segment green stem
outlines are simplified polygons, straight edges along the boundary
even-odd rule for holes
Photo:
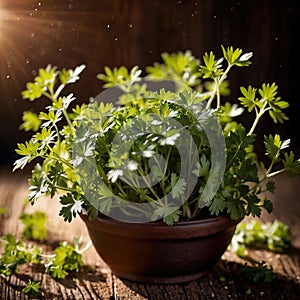
[[[52,153],[54,154],[53,156],[41,155],[40,156],[41,158],[46,159],[51,158],[49,159],[54,159],[58,161],[63,163],[71,169],[73,170],[74,169],[72,165],[67,161],[61,157],[56,153]]]
[[[143,178],[144,181],[149,189],[152,192],[153,196],[157,199],[158,203],[159,201],[162,205],[160,197],[157,194],[151,185],[146,178],[146,176],[143,171],[142,168],[139,167],[138,169],[139,173]]]
[[[108,187],[111,188],[110,182],[109,181],[103,169],[99,163],[97,163],[97,169],[100,175],[106,184],[110,186]]]
[[[270,172],[271,172],[275,162],[274,159],[271,161],[271,163],[268,169],[265,173],[265,177],[267,177]]]
[[[287,170],[284,168],[283,169],[276,171],[273,172],[267,175],[267,178],[269,178],[284,172]]]
[[[77,250],[77,253],[82,254],[88,250],[92,245],[92,241],[90,239],[85,246],[81,249]]]
[[[244,143],[242,142],[241,141],[237,148],[237,150],[234,154],[232,158],[228,164],[227,164],[225,172],[229,171],[228,170],[231,166],[231,165],[235,159],[235,158],[237,155],[240,149],[242,144]]]
[[[127,195],[124,190],[123,191],[122,185],[120,185],[116,180],[115,184],[122,194],[125,196]]]
[[[197,205],[199,204],[195,205],[195,207],[193,211],[193,213],[191,217],[191,219],[195,218],[198,214],[200,211],[199,205]]]
[[[156,164],[159,166],[161,174],[163,174],[162,178],[161,179],[161,183],[160,185],[162,189],[163,193],[163,194],[165,197],[167,193],[165,187],[165,183],[167,176],[165,176],[167,170],[168,164],[170,158],[171,152],[172,151],[171,147],[168,147],[168,151],[166,157],[166,162],[167,162],[163,171],[161,168],[161,165],[160,164]],[[157,162],[156,158],[155,159]]]
[[[57,99],[59,95],[65,86],[64,84],[61,84],[57,89],[54,95],[53,94],[54,99]]]
[[[19,251],[25,252],[35,255],[37,254],[32,250],[24,247],[18,246],[16,246],[16,249]],[[56,256],[56,254],[48,255],[40,253],[38,255],[42,257],[48,258],[52,258]],[[2,238],[0,238],[0,242],[7,245],[10,243]]]
[[[53,101],[53,100],[52,96],[48,93],[47,92],[43,92],[43,95],[49,99],[49,100]]]
[[[62,111],[64,115],[65,119],[66,120],[68,125],[72,131],[73,133],[74,131],[74,127],[72,123],[66,110],[67,109],[63,109]]]
[[[56,185],[52,186],[56,189],[64,191],[71,192],[71,193],[76,191],[73,189],[71,189],[69,188]]]
[[[254,131],[261,117],[262,117],[265,112],[271,109],[270,107],[266,108],[265,108],[267,104],[267,102],[265,102],[263,106],[260,110],[258,114],[256,111],[256,117],[249,132],[248,131],[248,136],[253,134]]]
[[[215,83],[214,88],[208,101],[206,107],[206,109],[209,109],[211,106],[213,100],[216,94],[217,86],[217,82],[215,79]]]
[[[214,82],[215,82],[213,91],[207,103],[206,107],[207,109],[210,108],[214,98],[217,94],[217,108],[221,107],[220,106],[220,89],[219,91],[220,86],[222,83],[226,78],[228,73],[233,65],[229,64],[228,64],[227,68],[219,79],[218,78],[214,78]]]

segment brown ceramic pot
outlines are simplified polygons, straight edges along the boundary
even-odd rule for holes
[[[229,217],[219,216],[197,221],[180,222],[172,226],[168,226],[163,223],[158,222],[152,223],[128,223],[102,216],[91,222],[86,215],[80,215],[86,224],[92,241],[99,254],[111,269],[114,274],[119,277],[124,279],[138,282],[153,283],[176,283],[185,282],[196,279],[204,275],[218,262],[222,255],[226,250],[234,233],[238,221],[232,221]]]

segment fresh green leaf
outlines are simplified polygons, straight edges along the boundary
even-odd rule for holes
[[[163,219],[164,222],[168,225],[172,225],[178,221],[181,214],[177,207],[163,206],[159,207],[154,211],[152,218],[152,220],[156,220]]]
[[[176,198],[180,199],[184,194],[186,187],[186,182],[184,178],[178,178],[175,173],[172,173],[171,176],[172,195],[173,198]]]
[[[47,194],[51,189],[47,180],[47,177],[41,166],[38,163],[34,168],[33,173],[32,171],[32,176],[29,180],[29,184],[30,184],[29,188],[30,194],[29,192],[28,198],[32,205],[33,204],[34,204],[37,199],[42,196]]]
[[[31,252],[27,250],[23,242],[21,241],[17,241],[13,235],[7,234],[0,239],[0,243],[4,244],[4,249],[0,257],[0,274],[5,276],[9,276],[17,272],[18,272],[18,266],[31,261],[33,256]]]
[[[277,134],[274,135],[276,136],[269,135],[269,137],[265,136],[264,135],[265,142],[264,142],[266,149],[266,154],[269,158],[275,162],[280,161],[279,157],[280,153],[280,151],[288,147],[290,142],[290,140],[281,141],[281,139],[279,135]]]
[[[221,74],[223,70],[221,68],[222,66],[221,62],[222,64],[223,59],[216,60],[214,55],[213,52],[209,52],[211,53],[205,53],[203,57],[204,65],[202,65],[200,66],[200,70],[203,75],[203,78],[211,78],[213,79]]]
[[[256,264],[252,267],[251,267],[246,264],[244,265],[242,269],[242,273],[246,278],[255,282],[262,282],[269,283],[276,278],[275,274],[273,271],[272,267],[268,267],[264,261],[263,261]]]
[[[77,216],[77,214],[81,213],[84,202],[83,200],[77,199],[76,200],[76,196],[72,193],[67,193],[66,195],[62,195],[60,198],[60,202],[62,205],[62,207],[59,213],[59,215],[64,217],[64,221],[66,221],[71,222],[73,218]]]
[[[261,213],[261,209],[259,204],[260,200],[256,195],[248,195],[250,196],[246,197],[247,204],[246,205],[246,211],[254,217],[260,217]]]
[[[74,240],[74,245],[71,245],[66,242],[63,242],[55,249],[53,254],[46,254],[42,253],[40,248],[30,246],[21,241],[18,241],[12,234],[8,234],[0,238],[0,242],[3,246],[3,250],[0,256],[0,275],[9,276],[18,272],[19,266],[26,264],[45,264],[46,272],[54,278],[64,278],[71,272],[78,272],[83,265],[82,257],[82,253],[86,251],[92,243],[88,242],[84,248],[80,249],[80,239],[75,237]],[[38,292],[40,285],[37,283],[32,281],[27,284],[24,291],[26,293]]]
[[[288,249],[289,249],[291,241],[291,234],[288,226],[282,222],[277,220],[267,223],[262,223],[256,220],[252,220],[247,222],[243,221],[238,224],[231,244],[231,249],[238,255],[245,256],[245,251],[247,247],[251,248],[253,246],[267,249],[271,251],[278,252],[283,252]]]
[[[54,257],[48,262],[46,271],[53,277],[59,279],[64,279],[69,272],[78,272],[83,265],[82,254],[77,251],[74,246],[67,243],[63,241],[54,251]]]
[[[32,281],[31,282],[30,278],[26,284],[26,286],[21,290],[25,293],[31,294],[34,295],[38,295],[40,292],[41,282],[38,282]]]
[[[171,53],[173,54],[165,53],[161,54],[163,62],[162,64],[156,62],[153,66],[145,67],[148,73],[148,77],[155,80],[159,79],[164,80],[169,79],[184,85],[193,86],[197,86],[200,82],[199,78],[200,74],[199,70],[198,72],[200,61],[194,57],[190,51],[184,51],[186,52]]]
[[[242,55],[242,50],[238,48],[234,49],[233,48],[232,46],[225,49],[225,47],[221,46],[222,48],[224,58],[227,60],[230,65],[244,66],[248,66],[252,63],[248,60],[252,57],[253,53],[252,52],[246,53]]]
[[[294,175],[300,175],[300,159],[296,160],[293,152],[288,153],[284,153],[284,157],[283,164],[285,168],[288,172],[289,174]]]
[[[220,195],[216,195],[212,200],[211,203],[209,207],[210,212],[214,215],[218,216],[225,208],[226,207],[226,203],[224,197]]]
[[[238,98],[241,102],[242,105],[246,108],[248,108],[248,111],[251,112],[256,106],[261,107],[261,103],[259,101],[256,97],[256,93],[257,89],[250,86],[249,85],[247,90],[245,87],[241,87],[240,89],[244,97],[240,97]]]
[[[77,82],[75,81],[79,80],[79,74],[85,69],[85,65],[81,65],[76,67],[75,70],[70,69],[70,70],[63,69],[61,72],[59,77],[62,84],[66,85],[67,84]]]
[[[275,190],[276,186],[274,181],[269,181],[266,183],[266,187],[267,191],[271,192],[272,194]]]
[[[20,129],[24,129],[26,131],[31,131],[29,130],[37,131],[39,128],[41,124],[41,121],[36,114],[30,111],[25,111],[23,112],[23,116],[22,118],[23,122],[20,126]]]
[[[39,98],[43,95],[44,91],[43,87],[40,84],[36,83],[27,83],[26,87],[27,89],[22,92],[23,99],[28,99],[31,101],[35,100]]]

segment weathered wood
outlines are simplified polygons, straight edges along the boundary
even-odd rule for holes
[[[84,254],[85,267],[78,273],[72,274],[63,280],[55,280],[45,273],[43,266],[25,266],[21,268],[19,273],[8,278],[0,278],[0,299],[33,299],[21,291],[28,280],[41,281],[42,291],[38,299],[63,299],[67,300],[84,299],[134,300],[151,299],[155,300],[214,299],[298,299],[300,294],[300,250],[294,247],[287,254],[275,254],[264,250],[251,250],[250,255],[251,259],[258,261],[264,260],[268,265],[272,266],[277,278],[271,283],[251,283],[240,274],[245,261],[228,251],[224,255],[213,271],[204,278],[187,283],[170,285],[149,285],[125,281],[115,277],[98,255],[93,247]],[[27,184],[25,179],[16,175],[11,175],[9,170],[5,170],[0,173],[0,207],[8,208],[8,215],[0,218],[0,234],[11,233],[19,237],[22,229],[18,217],[22,211],[30,212],[37,209],[46,212],[48,216],[48,229],[49,233],[47,241],[40,245],[44,251],[49,251],[61,240],[71,241],[73,236],[82,236],[85,243],[90,238],[82,221],[77,219],[70,224],[65,224],[61,218],[57,216],[58,207],[56,201],[44,201],[40,199],[35,207],[23,205],[27,190]],[[296,196],[297,186],[296,181],[287,184],[283,175],[277,183],[282,181],[283,185],[279,185],[279,198],[286,200],[286,212],[281,205],[279,212],[275,204],[275,217],[280,217],[280,212],[285,220],[289,220],[289,224],[295,236],[293,242],[294,246],[299,246],[299,238],[296,234],[299,229],[299,206],[294,204],[294,215],[287,202],[290,201],[284,197],[285,189],[289,189],[289,196]]]

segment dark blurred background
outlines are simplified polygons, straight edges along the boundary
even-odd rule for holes
[[[235,102],[239,94],[239,85],[249,85],[260,86],[262,82],[276,82],[279,86],[279,94],[291,103],[287,113],[291,119],[279,129],[267,120],[259,124],[260,134],[278,131],[287,138],[292,138],[292,149],[298,151],[300,144],[297,121],[297,111],[299,111],[298,88],[299,59],[298,40],[300,24],[300,0],[287,1],[263,0],[242,1],[216,0],[67,0],[47,0],[42,1],[26,0],[0,0],[0,164],[11,164],[16,157],[14,151],[17,142],[21,142],[27,135],[18,130],[21,120],[22,111],[40,107],[42,103],[23,101],[20,95],[27,82],[33,80],[39,68],[50,64],[71,69],[80,64],[86,64],[87,68],[82,75],[80,81],[71,87],[79,102],[87,102],[90,96],[96,96],[102,89],[102,84],[95,76],[103,70],[104,66],[124,66],[131,67],[138,64],[141,68],[160,60],[160,54],[165,51],[169,52],[182,51],[189,49],[200,59],[205,51],[212,50],[221,55],[220,45],[238,47],[247,52],[254,51],[253,65],[249,68],[237,68],[230,74],[231,91],[231,100]]]

